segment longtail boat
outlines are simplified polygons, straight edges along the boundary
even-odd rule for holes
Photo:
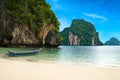
[[[9,50],[7,54],[9,56],[14,56],[12,57],[17,56],[23,56],[34,55],[38,53],[39,53],[40,50],[29,51],[21,52],[15,52],[11,50]]]

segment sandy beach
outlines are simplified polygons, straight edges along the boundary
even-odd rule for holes
[[[118,67],[107,68],[97,67],[88,66],[72,64],[53,63],[51,62],[36,62],[20,61],[4,59],[0,59],[0,80],[120,80],[120,68]]]

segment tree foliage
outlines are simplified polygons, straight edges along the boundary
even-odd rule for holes
[[[56,17],[56,16],[50,8],[50,5],[48,3],[47,4],[45,0],[6,0],[5,7],[5,8],[10,16],[13,18],[14,22],[14,23],[21,24],[27,24],[31,30],[32,31],[36,33],[37,34],[39,33],[41,28],[44,24],[44,23],[48,24],[52,24],[56,27],[60,26],[59,25],[59,23]]]

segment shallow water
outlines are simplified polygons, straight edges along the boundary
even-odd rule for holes
[[[58,48],[43,48],[42,50],[39,54],[32,56],[28,56],[16,57],[19,58],[23,59],[38,60],[54,61],[56,62],[73,63],[84,64],[94,65],[109,66],[120,66],[120,46],[61,46]],[[8,50],[19,51],[17,52],[22,51],[26,51],[35,50],[39,48],[0,48],[0,55],[2,56],[7,53]]]

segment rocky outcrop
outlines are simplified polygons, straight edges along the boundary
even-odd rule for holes
[[[12,40],[12,44],[37,44],[38,42],[37,38],[36,38],[34,33],[30,30],[29,29],[27,25],[21,25],[18,27],[17,25],[12,32],[13,39]]]
[[[19,45],[25,46],[27,44],[29,44],[29,48],[31,43],[31,47],[33,44],[37,44],[38,45],[39,43],[39,46],[55,47],[59,46],[61,42],[58,37],[59,33],[60,32],[55,31],[51,31],[51,30],[54,26],[52,24],[48,24],[50,25],[43,26],[40,33],[39,32],[40,43],[37,37],[36,39],[35,33],[34,33],[29,29],[27,25],[18,25],[20,26],[17,25],[14,27],[12,33],[9,34],[13,37],[9,40],[10,39],[7,39],[8,36],[5,37],[4,35],[3,39],[1,36],[0,40],[1,38],[1,43],[7,44],[6,45],[6,47],[9,43],[10,44],[9,47],[11,45],[12,47],[12,44],[20,44],[18,45],[16,46],[20,46]],[[21,45],[23,44],[25,44],[25,45]]]
[[[69,45],[79,45],[80,44],[80,40],[78,36],[73,34],[70,30],[69,32]]]
[[[55,46],[57,46],[56,47],[60,45],[60,41],[58,37],[59,34],[58,29],[59,23],[55,15],[50,8],[50,5],[45,2],[47,1],[43,0],[37,0],[39,1],[30,0],[26,1],[16,0],[0,0],[0,46],[10,46],[8,47],[15,46],[24,46],[28,45],[29,46],[36,47],[35,45],[37,45],[37,47],[44,46],[48,45]],[[51,30],[55,28],[57,29],[55,30]],[[35,5],[36,4],[38,5]]]
[[[49,25],[45,24],[44,25],[41,29],[41,32],[39,34],[41,41],[41,42],[43,46],[46,42],[46,38],[48,34],[48,33],[51,29],[51,27],[52,29],[54,25],[52,24],[47,24]]]
[[[59,38],[59,33],[55,31],[50,31],[47,36],[45,40],[45,45],[49,47],[52,47],[50,46],[55,47],[56,47],[60,45],[61,42]]]
[[[55,27],[54,26],[53,24],[49,24],[47,25],[45,24],[42,28],[40,34],[39,33],[42,45],[45,45],[49,47],[51,46],[55,47],[59,46],[61,42],[58,37],[60,37],[58,35],[60,34],[58,32],[53,30],[53,31],[51,30]]]
[[[95,44],[95,37],[93,35],[92,40],[92,44],[90,45],[94,46]]]
[[[60,34],[63,38],[62,45],[84,45],[91,46],[98,45],[102,45],[102,43],[99,39],[99,35],[97,31],[96,33],[96,30],[93,24],[89,22],[82,19],[75,19],[74,21],[73,19],[71,26],[69,28],[65,28],[61,33],[60,31]]]

